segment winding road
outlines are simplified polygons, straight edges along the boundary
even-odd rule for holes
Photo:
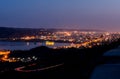
[[[22,72],[33,72],[46,70],[58,67],[64,65],[64,63],[59,64],[55,65],[54,65],[46,67],[44,67],[39,69],[27,70],[23,69],[27,67],[26,66],[22,66],[22,67],[15,68],[15,71]],[[33,66],[37,64],[30,64],[32,65],[27,65],[29,66]]]

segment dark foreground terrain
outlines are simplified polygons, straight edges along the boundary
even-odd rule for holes
[[[78,49],[74,48],[68,49],[52,49],[45,47],[39,47],[32,49],[28,51],[12,51],[9,57],[20,57],[37,56],[38,58],[38,60],[29,62],[15,62],[11,63],[7,62],[0,62],[0,79],[88,79],[90,78],[93,71],[96,66],[103,64],[107,61],[108,61],[113,58],[110,58],[108,59],[103,56],[103,54],[107,51],[117,47],[120,45],[120,40],[117,41],[112,43],[107,43],[106,41],[103,45],[99,46],[95,46],[92,48]],[[34,71],[29,71],[31,70],[36,70]],[[24,68],[21,68],[22,67]]]

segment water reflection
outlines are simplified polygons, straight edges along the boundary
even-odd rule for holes
[[[62,46],[70,45],[70,43],[59,43],[47,41],[45,42],[10,42],[4,41],[0,41],[0,50],[28,50],[32,48],[34,48],[40,46],[46,46],[51,48],[55,47]]]
[[[28,42],[25,44],[28,46],[31,44]]]

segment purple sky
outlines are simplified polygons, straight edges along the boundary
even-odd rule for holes
[[[95,29],[111,31],[120,31],[120,0],[0,0],[0,26],[11,27],[21,27],[46,28],[71,28],[88,29]]]

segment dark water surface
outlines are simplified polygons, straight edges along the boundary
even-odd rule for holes
[[[45,44],[47,43],[43,42],[14,42],[4,41],[0,41],[0,50],[30,50],[28,49],[34,48],[40,46],[46,46],[52,48],[58,46],[56,47],[61,46],[70,45],[70,43],[56,43],[55,41],[55,44],[51,46],[49,44],[49,46]]]

